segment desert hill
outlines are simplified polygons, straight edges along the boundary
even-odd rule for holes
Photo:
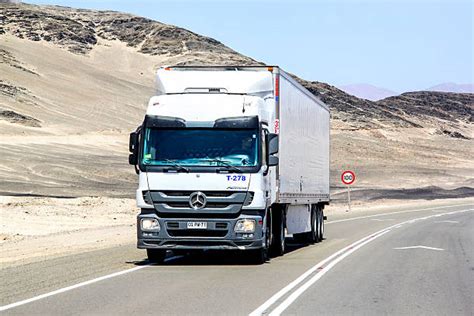
[[[466,93],[434,92],[424,91],[412,92],[404,93],[398,96],[390,97],[379,101],[378,103],[384,106],[392,111],[401,115],[409,115],[412,117],[416,117],[419,122],[424,121],[425,123],[430,123],[434,126],[444,126],[448,129],[442,129],[441,132],[452,137],[469,138],[456,131],[459,127],[474,123],[474,94]]]
[[[153,94],[155,69],[163,65],[186,64],[252,65],[261,63],[238,53],[214,39],[196,34],[184,29],[133,15],[111,11],[95,11],[53,6],[40,6],[25,4],[0,4],[0,147],[1,151],[0,194],[67,196],[105,195],[110,196],[133,196],[136,184],[135,173],[126,163],[127,135],[142,119],[147,99]],[[413,92],[375,102],[358,98],[325,83],[297,78],[306,87],[332,107],[332,184],[337,189],[340,170],[347,168],[354,169],[358,175],[357,187],[367,190],[411,188],[438,186],[448,189],[473,186],[472,114],[474,101],[474,94],[461,94],[430,92]]]

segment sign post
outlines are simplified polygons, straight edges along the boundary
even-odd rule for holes
[[[351,207],[350,190],[350,185],[352,185],[355,181],[356,177],[354,172],[349,170],[345,170],[347,171],[343,171],[341,175],[341,182],[347,186],[348,202],[348,211],[351,211]]]

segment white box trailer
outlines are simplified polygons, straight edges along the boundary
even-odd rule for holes
[[[329,109],[325,104],[278,67],[274,66],[250,67],[228,67],[162,67],[157,73],[156,95],[150,99],[143,124],[130,135],[130,161],[139,175],[139,186],[137,192],[137,205],[142,209],[138,217],[138,248],[147,249],[150,260],[163,260],[166,250],[213,249],[238,249],[251,252],[258,262],[266,261],[269,249],[276,255],[284,254],[286,236],[317,242],[322,240],[324,231],[323,209],[329,202]]]
[[[329,110],[326,105],[284,72],[280,70],[280,97],[276,106],[279,111],[278,116],[280,128],[279,133],[279,158],[280,162],[278,170],[279,184],[278,202],[283,203],[299,204],[329,201],[329,139],[330,119]]]
[[[279,136],[279,146],[278,187],[277,202],[289,204],[289,211],[287,215],[287,229],[289,233],[297,233],[302,230],[306,231],[311,229],[310,213],[307,206],[323,202],[329,202],[329,183],[330,115],[328,107],[323,102],[294,80],[290,75],[280,70],[279,75],[279,99],[277,96],[277,115],[280,127]],[[303,218],[306,212],[308,218]]]

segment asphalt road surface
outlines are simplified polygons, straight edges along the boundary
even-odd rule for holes
[[[148,265],[144,252],[136,249],[133,245],[92,252],[3,269],[0,272],[0,310],[6,315],[148,314],[177,315],[193,314],[210,315],[279,315],[464,315],[474,315],[474,205],[454,205],[440,207],[399,209],[395,211],[354,216],[348,213],[329,217],[326,223],[326,241],[313,245],[301,245],[289,243],[289,253],[260,266],[249,264],[237,254],[221,253],[169,257],[164,265]]]

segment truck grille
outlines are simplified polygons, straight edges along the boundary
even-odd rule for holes
[[[190,206],[190,196],[197,191],[144,191],[144,200],[149,203],[153,203],[158,215],[165,218],[174,217],[202,218],[207,217],[220,218],[237,217],[243,205],[249,205],[253,197],[253,192],[237,191],[199,191],[206,196],[206,203],[204,207],[199,209],[195,209]]]
[[[231,196],[231,195],[236,192],[230,191],[200,191],[203,193],[207,196],[210,197],[227,197]],[[197,191],[160,191],[164,193],[169,197],[184,196],[189,198],[190,195]]]

